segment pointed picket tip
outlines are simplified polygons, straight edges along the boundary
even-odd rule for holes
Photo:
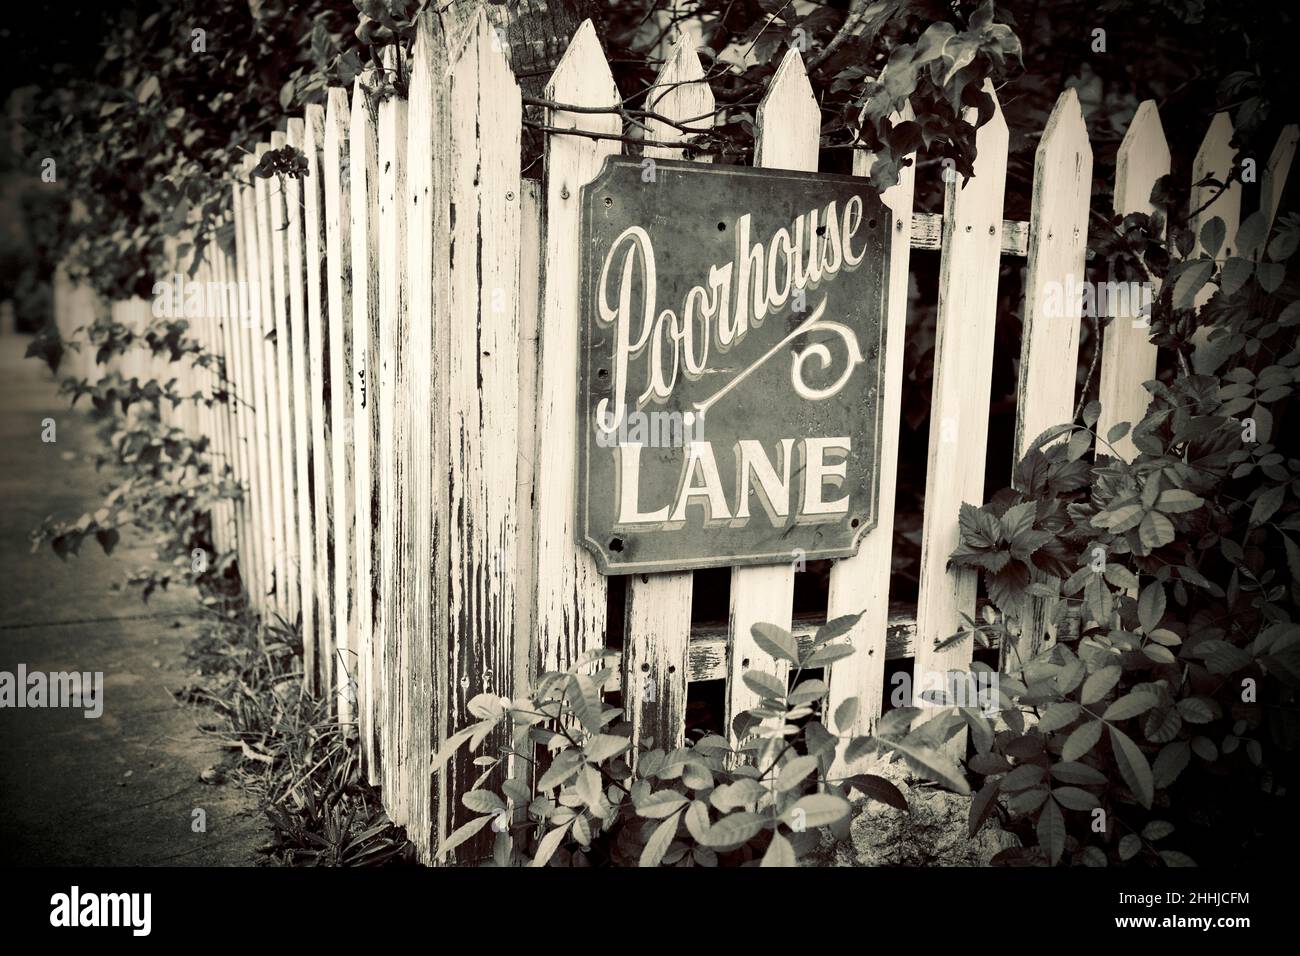
[[[704,79],[705,73],[693,38],[688,30],[679,30],[647,100],[653,106],[671,93],[673,89],[657,89],[658,87],[676,84],[687,84],[692,81]],[[711,108],[714,103],[714,97],[708,82],[703,82],[689,87],[692,95],[708,101]]]
[[[1260,210],[1266,215],[1266,227],[1270,229],[1275,218],[1283,190],[1290,176],[1298,143],[1300,143],[1300,128],[1293,123],[1282,128],[1262,175],[1261,187]]]
[[[270,144],[272,150],[280,149],[286,145],[286,132],[277,130],[271,133]]]
[[[668,52],[668,59],[664,61],[654,82],[656,87],[674,83],[682,83],[705,78],[705,66],[699,60],[699,53],[695,47],[695,41],[689,30],[678,30],[677,36]],[[667,90],[653,90],[652,100],[658,100],[671,91]]]
[[[1000,140],[1005,144],[1008,140],[1008,129],[996,90],[991,80],[986,79],[982,90],[990,96],[993,104],[993,114],[977,134],[977,138],[988,137],[990,143]],[[979,142],[979,148],[984,150],[984,142]]]
[[[798,48],[791,46],[782,59],[756,112],[757,135],[753,162],[757,166],[815,171],[818,164],[821,116]]]
[[[557,65],[545,88],[545,99],[584,106],[605,106],[618,104],[620,97],[592,20],[586,18],[575,32],[564,54]]]
[[[688,124],[694,129],[706,130],[714,125],[712,114],[717,106],[689,30],[679,32],[647,98],[648,108],[672,120]],[[688,134],[679,128],[650,117],[646,122],[648,129],[647,139],[663,142],[677,142],[685,139]],[[680,159],[684,154],[680,148],[646,145],[644,155],[653,158]],[[712,158],[705,156],[697,159],[707,162]]]
[[[314,160],[313,153],[323,148],[324,120],[324,108],[318,104],[308,104],[304,111],[305,130],[304,135],[304,151],[308,154],[307,161],[311,164]]]
[[[430,95],[436,76],[445,70],[448,47],[442,21],[430,10],[426,10],[417,17],[415,35],[409,58],[408,100],[425,95]],[[461,46],[465,35],[461,34]]]
[[[1055,152],[1059,155],[1071,151],[1092,154],[1086,124],[1076,90],[1071,88],[1064,91],[1058,98],[1049,117],[1037,149],[1036,158],[1040,163],[1046,159],[1048,153]]]
[[[487,83],[508,82],[511,87],[516,87],[517,83],[505,52],[505,48],[488,15],[486,7],[480,5],[468,22],[456,45],[452,47],[451,62],[449,73],[453,73],[468,57],[474,60],[471,70],[482,75]]]
[[[295,117],[290,119],[287,125],[286,138],[287,144],[301,151],[305,132],[305,124],[301,118]]]
[[[1135,212],[1149,213],[1152,209],[1150,195],[1155,182],[1171,170],[1171,154],[1155,100],[1147,99],[1140,104],[1123,138],[1117,153],[1113,210],[1123,215]]]
[[[327,100],[325,118],[327,129],[340,129],[346,126],[351,112],[347,89],[340,87],[329,87],[327,94]]]
[[[802,57],[796,46],[790,46],[781,61],[758,108],[759,114],[778,105],[789,107],[803,108],[805,102],[811,102],[815,108],[815,100]]]
[[[351,122],[353,130],[360,130],[368,121],[372,126],[376,122],[377,114],[377,104],[370,88],[374,83],[377,72],[374,67],[368,67],[354,78],[352,89],[351,108]]]
[[[1232,154],[1231,143],[1235,128],[1227,111],[1215,114],[1195,155],[1194,170],[1204,170],[1204,174],[1226,175],[1227,169],[1217,170],[1212,165],[1219,162],[1225,156],[1230,162]]]

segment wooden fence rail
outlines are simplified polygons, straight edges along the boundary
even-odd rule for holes
[[[978,131],[975,177],[945,184],[942,215],[913,210],[914,168],[883,196],[894,232],[883,365],[880,519],[854,556],[833,562],[825,609],[794,614],[795,563],[732,569],[728,619],[705,623],[692,614],[696,572],[604,577],[574,535],[580,190],[622,146],[618,140],[548,133],[540,180],[520,176],[521,95],[496,32],[483,11],[456,27],[424,14],[410,59],[387,63],[409,81],[407,98],[370,92],[370,74],[292,119],[234,171],[229,218],[188,277],[220,288],[190,320],[190,332],[217,361],[171,368],[134,353],[100,367],[83,351],[67,364],[71,376],[177,377],[181,393],[230,397],[174,415],[173,425],[209,437],[214,482],[236,482],[244,494],[213,512],[214,546],[235,553],[250,606],[269,623],[280,617],[301,627],[307,684],[335,699],[339,721],[355,726],[367,774],[427,861],[440,861],[439,843],[467,817],[459,798],[479,772],[466,758],[433,779],[429,759],[442,740],[471,720],[467,702],[477,694],[523,695],[533,673],[566,666],[621,631],[623,665],[616,687],[637,735],[681,745],[693,683],[724,680],[725,723],[754,700],[740,678],[746,667],[773,666],[749,634],[755,623],[788,625],[802,641],[826,618],[863,612],[850,637],[858,653],[829,668],[830,702],[860,696],[859,732],[869,731],[884,709],[886,661],[910,658],[916,675],[969,667],[971,640],[940,646],[977,607],[974,575],[948,568],[961,503],[983,500],[1001,257],[1024,258],[1026,274],[1014,451],[1020,455],[1043,429],[1074,418],[1081,312],[1079,299],[1054,293],[1083,283],[1093,154],[1075,92],[1063,92],[1039,141],[1029,222],[1003,220],[1008,130],[999,108]],[[910,262],[912,251],[939,253],[937,321],[918,602],[911,609],[889,603]],[[756,114],[755,165],[816,171],[820,116],[798,51],[787,51]],[[1143,415],[1158,356],[1143,317],[1129,307],[1110,314],[1100,358],[1100,432]],[[1157,107],[1148,101],[1138,109],[1119,151],[1112,201],[1116,212],[1148,211],[1152,184],[1171,167]],[[545,90],[549,102],[608,108],[622,101],[591,22],[578,29]],[[647,103],[669,120],[705,122],[714,100],[690,40],[674,42]],[[98,319],[142,329],[151,317],[145,300],[103,304],[61,272],[55,280],[57,320],[66,338]],[[1230,120],[1216,115],[1195,161],[1195,177],[1226,174],[1232,161]],[[1297,143],[1289,127],[1264,169],[1263,204],[1271,222]],[[618,114],[547,109],[544,124],[555,129],[622,135]],[[253,178],[258,158],[286,143],[306,154],[305,178]],[[651,119],[647,158],[680,159],[681,128]],[[1241,194],[1201,215],[1224,217],[1230,247],[1240,218]],[[1047,626],[1049,602],[1036,601],[1021,612],[1026,631]],[[873,157],[855,155],[853,174],[867,176]],[[473,859],[485,845],[470,841],[454,855]]]

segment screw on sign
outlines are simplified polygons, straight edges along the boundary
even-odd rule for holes
[[[606,574],[769,563],[848,556],[876,521],[886,266],[891,242],[890,217],[869,182],[856,178],[658,160],[648,181],[639,160],[613,157],[581,194],[582,256],[577,518],[580,538]]]

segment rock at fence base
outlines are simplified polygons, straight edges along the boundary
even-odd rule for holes
[[[974,839],[967,836],[970,798],[919,784],[909,777],[904,767],[892,761],[883,761],[869,771],[892,780],[903,793],[911,809],[908,814],[873,799],[856,803],[849,841],[823,847],[819,864],[833,866],[987,866],[994,855],[1006,848],[1018,845],[1018,840],[998,826],[995,819],[988,821]]]

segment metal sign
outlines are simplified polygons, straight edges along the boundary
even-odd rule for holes
[[[877,520],[878,469],[890,215],[866,180],[846,176],[611,157],[598,177],[582,190],[577,520],[578,536],[606,574],[665,571],[727,565],[768,564],[847,556]]]

